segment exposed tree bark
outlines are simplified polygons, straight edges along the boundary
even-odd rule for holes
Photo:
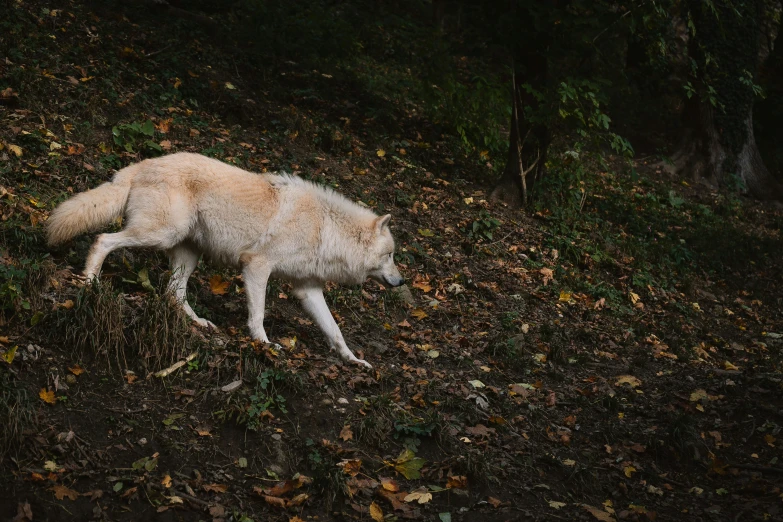
[[[716,12],[699,0],[691,0],[689,4],[690,12],[696,31],[689,41],[689,55],[699,64],[697,93],[687,101],[683,113],[684,138],[679,150],[672,157],[675,169],[682,175],[706,182],[714,186],[730,186],[739,182],[750,195],[762,199],[776,199],[783,196],[783,189],[770,173],[762,158],[755,140],[753,125],[753,105],[755,94],[749,82],[755,81],[759,52],[759,22],[762,14],[763,0],[749,0],[743,3],[722,1],[714,3]]]
[[[511,114],[509,148],[505,169],[499,181],[491,193],[491,198],[502,201],[514,207],[520,207],[527,203],[530,190],[537,180],[543,175],[550,138],[549,129],[543,123],[530,123],[525,115],[525,108],[533,106],[537,103],[534,97],[522,87],[526,82],[536,89],[541,89],[546,82],[547,70],[547,57],[535,54],[522,55],[520,71],[514,73],[512,80],[513,109]]]
[[[781,136],[783,136],[783,39],[780,35],[782,26],[769,24],[765,36],[762,40],[763,49],[766,53],[766,58],[759,74],[759,81],[762,86],[765,95],[764,99],[759,101],[754,108],[754,127],[762,157],[773,176],[779,183],[783,183],[783,147],[781,147]],[[767,20],[780,19],[781,2],[771,2],[768,8]],[[778,16],[769,16],[775,14],[776,10]]]

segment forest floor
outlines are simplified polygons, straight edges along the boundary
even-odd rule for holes
[[[635,160],[633,177],[623,163],[610,158],[560,190],[564,202],[516,211],[488,201],[489,169],[464,157],[454,139],[434,131],[407,101],[374,99],[341,71],[316,71],[291,62],[266,70],[251,70],[205,35],[187,37],[181,21],[66,2],[23,2],[9,8],[0,39],[0,424],[0,520],[429,520],[442,521],[579,520],[780,520],[783,516],[783,372],[783,210],[668,178],[651,158]],[[109,256],[100,288],[85,288],[79,277],[91,236],[54,251],[45,246],[43,228],[48,212],[68,196],[109,180],[117,168],[161,152],[194,150],[257,172],[286,170],[326,184],[392,218],[398,263],[409,284],[410,296],[368,282],[359,288],[330,286],[327,299],[349,345],[375,367],[371,371],[342,364],[280,282],[269,287],[266,330],[282,350],[249,339],[242,279],[235,271],[202,263],[188,288],[196,311],[219,326],[219,332],[203,332],[184,321],[161,297],[167,269],[163,255],[132,250]],[[195,356],[165,378],[153,375],[191,354]]]

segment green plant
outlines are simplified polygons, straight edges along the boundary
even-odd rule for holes
[[[152,140],[155,134],[154,124],[150,119],[142,123],[135,122],[129,123],[120,123],[112,128],[112,134],[114,143],[128,152],[135,153],[133,152],[142,151],[150,153],[162,153],[162,149],[159,144]]]
[[[474,220],[469,231],[468,232],[469,236],[477,238],[483,238],[489,240],[493,240],[493,233],[500,227],[501,223],[499,220],[493,217],[484,209],[482,209],[477,219]]]
[[[276,384],[285,382],[287,378],[287,374],[274,368],[269,368],[257,376],[254,392],[249,398],[250,403],[247,409],[247,425],[249,429],[257,430],[260,426],[261,414],[273,408],[276,408],[283,413],[287,413],[286,400],[277,389]]]

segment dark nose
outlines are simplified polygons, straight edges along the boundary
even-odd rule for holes
[[[402,286],[405,282],[404,278],[400,277],[398,278],[394,278],[390,279],[385,277],[386,283],[392,287],[397,287]]]

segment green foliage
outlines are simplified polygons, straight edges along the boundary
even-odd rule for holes
[[[479,214],[478,218],[473,221],[468,233],[469,237],[482,238],[488,240],[493,240],[493,233],[500,227],[501,223],[499,220],[491,216],[486,209],[482,209]]]
[[[260,428],[261,424],[261,414],[266,411],[275,408],[284,413],[287,413],[286,400],[278,391],[277,385],[286,381],[287,374],[274,368],[269,368],[257,376],[254,391],[249,398],[250,402],[247,408],[247,425],[249,429],[256,430]]]
[[[27,267],[23,264],[19,265],[9,264],[0,264],[0,309],[4,313],[30,309],[30,301],[24,297],[22,286],[28,275]]]
[[[121,123],[111,128],[114,144],[131,153],[140,152],[144,152],[152,154],[157,154],[162,153],[162,147],[152,139],[155,135],[155,130],[153,122],[149,119],[144,122]]]

